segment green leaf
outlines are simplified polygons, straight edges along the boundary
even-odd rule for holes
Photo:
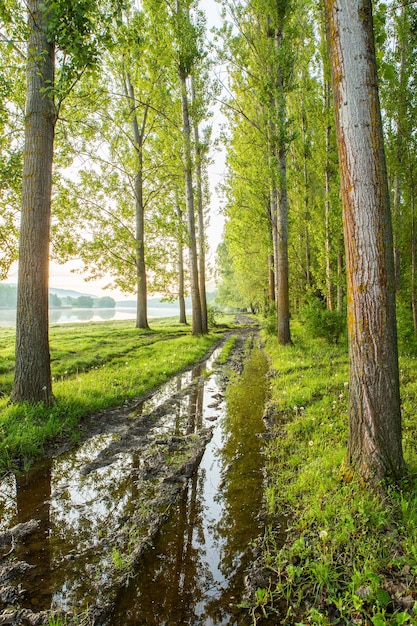
[[[390,597],[389,593],[381,588],[378,588],[376,594],[377,600],[380,605],[384,607],[386,607],[389,603],[391,598]]]

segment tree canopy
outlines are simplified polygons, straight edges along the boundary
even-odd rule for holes
[[[354,39],[337,39],[339,20],[332,21],[331,3],[300,2],[296,0],[219,0],[223,25],[208,34],[203,4],[195,0],[145,0],[141,3],[111,0],[51,0],[28,7],[19,0],[7,0],[0,5],[0,127],[2,139],[0,155],[0,275],[4,277],[20,252],[22,298],[18,310],[42,305],[46,312],[34,325],[44,331],[41,363],[48,361],[47,292],[49,254],[61,261],[77,258],[91,280],[107,276],[109,285],[137,295],[137,327],[147,328],[147,294],[156,292],[183,304],[186,293],[192,296],[192,334],[207,333],[206,268],[208,206],[208,170],[213,152],[211,111],[220,100],[224,122],[222,139],[227,149],[227,169],[221,185],[225,223],[222,242],[217,252],[218,303],[230,309],[244,309],[271,317],[279,344],[291,344],[291,318],[307,308],[340,322],[348,312],[350,333],[352,304],[358,294],[373,292],[350,338],[351,347],[360,335],[368,345],[375,340],[373,331],[366,335],[363,322],[377,299],[370,286],[370,249],[384,238],[384,249],[375,265],[392,291],[384,300],[390,325],[395,326],[395,296],[411,337],[417,332],[417,259],[415,202],[416,52],[416,8],[412,2],[358,2],[348,20],[351,34],[354,23],[367,32],[367,76],[374,92],[371,125],[382,119],[379,155],[367,148],[370,161],[387,172],[374,183],[384,189],[384,235],[366,243],[361,238],[368,222],[362,207],[358,224],[351,221],[347,190],[363,184],[354,175],[343,148],[356,132],[354,124],[342,130],[351,100],[338,92],[346,73],[343,65],[335,66],[335,59],[353,51]],[[32,240],[35,226],[24,227],[31,199],[39,197],[29,181],[50,174],[37,188],[44,195],[42,211],[38,205],[34,225],[45,224],[36,242]],[[50,142],[30,151],[31,122],[42,108],[49,125],[34,139]],[[358,263],[354,254],[367,259],[361,284],[349,282]],[[396,379],[394,350],[390,362],[391,380]],[[360,389],[377,384],[371,379],[358,383]],[[27,339],[29,353],[34,352],[34,337]],[[366,123],[357,140],[364,142]],[[388,231],[392,213],[392,238]]]

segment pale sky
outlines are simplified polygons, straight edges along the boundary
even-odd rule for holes
[[[108,295],[118,300],[132,299],[136,294],[127,295],[110,289],[104,290],[105,285],[109,283],[108,279],[97,281],[85,281],[85,276],[73,271],[81,266],[79,262],[73,260],[61,266],[54,262],[50,262],[50,287],[74,290],[99,296]],[[210,222],[207,233],[209,247],[207,259],[209,265],[214,267],[216,249],[221,240],[224,220],[220,210],[220,199],[216,192],[216,186],[223,180],[225,172],[225,157],[223,152],[219,153],[213,153],[213,163],[208,169],[211,197],[209,217]],[[207,14],[207,31],[213,26],[221,26],[221,21],[219,5],[213,0],[201,0],[200,6]],[[217,106],[211,121],[213,125],[213,139],[218,136],[223,118]],[[6,283],[17,283],[17,264],[13,264]],[[209,290],[214,288],[213,284],[209,284]]]

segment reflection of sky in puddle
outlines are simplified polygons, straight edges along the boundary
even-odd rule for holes
[[[204,410],[212,416],[216,409],[206,407],[213,401],[212,395],[220,392],[214,378],[198,378],[203,368],[176,376],[145,403],[141,414],[147,414],[180,392],[184,397],[174,399],[166,413],[156,419],[143,442],[144,448],[140,451],[128,449],[122,453],[109,453],[109,461],[85,473],[85,466],[106,455],[109,446],[124,436],[129,437],[129,427],[135,420],[127,420],[123,431],[118,425],[116,433],[103,433],[90,439],[74,450],[63,454],[56,459],[37,464],[32,470],[17,477],[9,474],[0,484],[0,532],[29,519],[40,519],[40,527],[18,544],[18,559],[36,562],[36,566],[22,583],[28,593],[23,605],[34,610],[48,609],[83,610],[87,603],[105,601],[106,597],[100,598],[98,583],[107,580],[111,572],[112,554],[115,548],[123,550],[119,531],[138,506],[139,496],[151,501],[155,491],[154,480],[140,482],[140,495],[136,476],[143,464],[143,458],[149,438],[163,434],[182,435],[198,430],[203,424]],[[219,352],[211,356],[211,366]]]
[[[263,430],[262,416],[268,384],[264,375],[267,369],[266,357],[255,349],[248,359],[243,372],[229,387],[226,401],[217,402],[222,398],[213,376],[208,382],[203,403],[207,416],[217,415],[213,436],[206,448],[198,470],[188,484],[174,513],[158,535],[153,553],[145,555],[138,576],[132,578],[127,587],[120,590],[116,609],[106,626],[135,626],[142,623],[150,626],[195,624],[220,626],[228,624],[245,625],[251,621],[247,612],[238,607],[244,585],[245,569],[252,559],[251,544],[261,531],[257,517],[262,501],[262,440],[256,435]]]

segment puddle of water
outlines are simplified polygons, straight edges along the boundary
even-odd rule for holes
[[[17,475],[9,475],[0,485],[0,532],[35,518],[39,523],[37,528],[22,540],[17,541],[13,556],[33,566],[25,575],[23,580],[13,580],[14,585],[21,584],[24,591],[19,605],[37,611],[44,610],[83,611],[88,604],[107,602],[106,591],[100,589],[103,583],[109,583],[115,550],[125,551],[120,532],[126,522],[144,501],[150,503],[155,494],[157,479],[139,480],[150,454],[155,451],[155,437],[162,434],[181,437],[199,430],[204,424],[204,395],[217,388],[210,378],[202,377],[202,382],[197,384],[203,369],[211,366],[219,351],[216,351],[208,363],[176,377],[156,393],[152,399],[145,403],[141,414],[148,413],[151,424],[144,429],[141,419],[135,421],[128,414],[114,425],[116,432],[103,433],[90,439],[78,448],[53,459],[39,463],[28,472]],[[169,405],[166,411],[161,410],[169,398]],[[153,419],[152,410],[159,411]]]
[[[227,401],[221,404],[221,417],[215,428],[213,437],[207,446],[200,465],[185,490],[172,516],[159,533],[152,549],[144,557],[136,574],[119,594],[116,609],[109,623],[113,626],[147,625],[151,626],[204,625],[248,624],[248,612],[238,608],[243,589],[245,571],[251,559],[251,544],[262,530],[256,515],[262,505],[262,442],[257,435],[264,430],[262,417],[268,386],[266,378],[267,366],[266,358],[260,350],[254,348],[240,377],[228,388]],[[214,386],[210,389],[212,397],[217,394]]]
[[[77,449],[37,465],[30,472],[8,477],[0,486],[0,532],[33,518],[39,521],[37,528],[22,540],[17,540],[14,556],[34,567],[21,578],[11,581],[24,589],[19,606],[37,611],[48,610],[83,612],[87,605],[105,605],[109,598],[108,589],[118,590],[113,565],[115,551],[126,552],[122,528],[144,503],[151,506],[159,478],[151,474],[149,481],[142,478],[152,454],[166,455],[165,440],[174,437],[183,438],[215,424],[212,438],[207,446],[198,469],[187,483],[170,517],[140,562],[136,573],[119,592],[109,626],[148,625],[152,626],[248,624],[247,611],[237,608],[242,594],[245,571],[251,559],[251,544],[261,530],[257,516],[262,500],[262,441],[257,435],[264,430],[262,416],[268,385],[266,377],[267,363],[262,351],[253,349],[243,372],[229,388],[225,402],[216,376],[206,377],[203,365],[175,378],[142,405],[138,421],[129,416],[129,409],[114,430],[90,439]],[[209,369],[217,357],[217,351],[206,365]]]

